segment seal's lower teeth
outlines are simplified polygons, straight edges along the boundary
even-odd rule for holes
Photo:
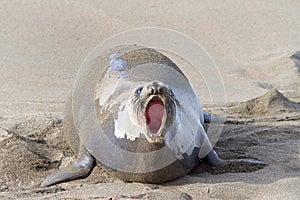
[[[149,130],[153,133],[157,133],[159,130],[162,124],[163,118],[165,113],[163,105],[161,101],[157,100],[152,100],[148,105],[146,111],[146,119]]]

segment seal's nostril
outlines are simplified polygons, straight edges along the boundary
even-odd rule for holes
[[[151,87],[151,94],[154,94],[155,92],[155,88],[153,87]]]

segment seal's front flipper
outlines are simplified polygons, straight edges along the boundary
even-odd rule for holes
[[[240,163],[251,165],[256,166],[260,167],[259,166],[263,167],[268,165],[268,164],[258,160],[252,159],[239,159],[236,161],[242,162]]]
[[[254,172],[264,168],[267,164],[258,160],[252,159],[230,159],[232,160],[228,160],[224,161],[224,165],[221,167],[215,168],[214,171],[215,174],[234,173],[243,173],[248,172],[246,173],[253,172]]]
[[[222,166],[224,165],[224,161],[220,159],[216,152],[214,151],[216,150],[211,150],[207,155],[205,158],[206,161],[211,165],[217,167]]]
[[[226,120],[222,118],[215,116],[205,112],[203,112],[204,122],[206,123],[210,123],[223,124]]]
[[[42,182],[41,187],[45,187],[68,181],[85,178],[90,175],[91,172],[95,165],[95,160],[81,145],[80,150],[77,159],[73,165],[67,168],[59,170],[50,175]]]

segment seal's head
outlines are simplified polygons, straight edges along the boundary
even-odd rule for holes
[[[175,96],[170,87],[162,83],[157,81],[153,81],[142,86],[137,87],[133,93],[130,104],[130,116],[134,123],[143,128],[143,131],[147,140],[151,143],[163,143],[166,135],[169,129],[175,121],[178,103]]]

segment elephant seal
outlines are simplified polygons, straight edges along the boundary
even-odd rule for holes
[[[212,166],[221,166],[223,162],[214,150],[203,127],[204,121],[212,121],[210,115],[203,113],[199,100],[190,82],[178,66],[163,54],[153,49],[134,45],[117,47],[101,54],[86,62],[82,67],[66,105],[64,121],[64,133],[66,141],[77,156],[73,165],[67,168],[56,171],[45,179],[41,186],[48,186],[68,181],[87,177],[97,164],[113,175],[124,181],[131,182],[162,183],[184,176],[199,164],[200,159],[206,159]]]

